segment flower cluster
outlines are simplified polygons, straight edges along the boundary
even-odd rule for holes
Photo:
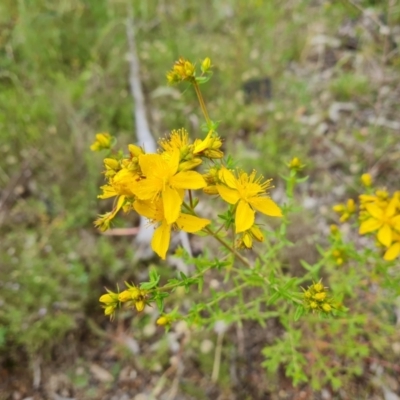
[[[340,216],[340,222],[345,222],[349,220],[351,216],[355,214],[357,210],[355,202],[353,199],[349,199],[346,204],[338,204],[334,206],[333,205],[333,210],[339,214]]]
[[[107,293],[102,295],[99,300],[103,305],[105,315],[109,315],[112,319],[117,308],[121,306],[122,303],[125,303],[129,306],[135,307],[138,312],[143,311],[146,305],[147,291],[125,282],[127,289],[119,293],[113,292],[107,289]]]
[[[281,210],[265,193],[270,187],[270,180],[263,181],[262,177],[257,177],[255,170],[249,175],[241,170],[235,174],[221,163],[215,163],[223,157],[221,138],[211,129],[203,140],[197,138],[193,143],[189,139],[188,132],[184,129],[172,131],[169,137],[160,140],[158,153],[148,154],[141,148],[135,145],[129,145],[129,155],[125,156],[118,154],[104,159],[106,184],[101,187],[103,193],[97,197],[104,199],[115,197],[114,208],[97,219],[94,224],[102,231],[107,230],[116,214],[121,209],[126,212],[133,210],[150,220],[156,227],[152,241],[152,249],[164,260],[169,246],[172,228],[192,233],[199,231],[206,227],[212,221],[196,216],[193,207],[185,203],[185,194],[192,191],[202,189],[205,193],[218,195],[224,200],[235,207],[235,225],[237,234],[245,232],[241,242],[246,247],[251,247],[253,238],[259,241],[263,240],[262,234],[255,224],[255,210],[270,216],[281,216]],[[214,163],[204,175],[194,170],[207,159]]]
[[[178,83],[182,81],[194,82],[196,78],[196,70],[195,65],[191,62],[187,60],[182,57],[180,57],[178,61],[176,61],[171,71],[167,72],[167,79],[170,84]],[[202,61],[201,65],[201,69],[202,75],[206,75],[210,73],[211,64],[211,60],[207,57]]]
[[[367,192],[359,196],[359,235],[374,234],[376,238],[378,246],[385,249],[383,258],[388,261],[395,260],[400,254],[400,190],[391,195],[385,190],[374,190],[371,188],[372,184],[372,177],[368,174],[362,174],[361,181]],[[333,207],[333,210],[341,214],[340,221],[345,222],[358,211],[354,200],[350,199],[346,204],[339,204]]]
[[[96,135],[96,139],[92,145],[91,144],[90,149],[93,151],[100,151],[106,149],[110,149],[112,146],[113,137],[108,133],[99,133],[97,134]]]
[[[337,308],[335,303],[332,298],[328,298],[327,291],[328,288],[323,286],[322,282],[320,281],[317,283],[315,283],[307,288],[307,290],[303,289],[303,299],[306,309],[310,310],[313,312],[317,312],[330,313],[333,309]]]
[[[223,239],[219,232],[224,227],[235,234],[233,240],[237,248],[251,248],[254,241],[262,242],[264,238],[262,231],[256,223],[256,212],[275,217],[282,217],[282,211],[268,195],[272,180],[266,180],[255,171],[247,173],[239,169],[232,170],[223,159],[222,142],[216,130],[217,124],[210,120],[199,86],[211,77],[211,60],[207,57],[200,64],[200,73],[196,72],[196,65],[182,57],[175,63],[172,70],[167,73],[168,82],[172,84],[184,81],[189,83],[193,86],[199,101],[200,107],[206,121],[206,133],[205,138],[190,140],[188,132],[184,129],[173,130],[168,136],[159,140],[159,147],[155,153],[147,153],[146,149],[132,144],[128,145],[129,154],[112,151],[114,140],[109,134],[97,134],[95,143],[91,146],[92,150],[109,149],[108,155],[104,160],[104,175],[107,182],[101,187],[102,192],[98,197],[102,199],[115,198],[112,209],[98,218],[94,224],[102,231],[106,231],[119,211],[133,211],[146,218],[155,226],[151,247],[160,258],[165,259],[169,248],[172,230],[181,230],[191,233],[202,231],[214,237],[231,252],[241,257],[232,246]],[[156,303],[163,313],[163,299],[168,295],[165,290],[158,290],[159,275],[150,273],[151,282],[144,282],[138,287],[126,284],[127,288],[121,292],[108,291],[98,299],[103,305],[105,314],[112,317],[117,309],[123,303],[133,306],[139,312],[143,310],[146,304]],[[210,226],[211,220],[199,216],[196,209],[199,199],[195,198],[194,191],[201,191],[202,195],[215,196],[223,200],[227,209],[226,213],[220,215],[222,222],[220,227],[215,230]],[[162,314],[157,321],[158,325],[167,327],[179,317],[176,310],[168,314]],[[188,287],[191,280],[185,277],[182,281],[170,282],[165,287],[171,290],[178,286]],[[294,168],[301,169],[301,162],[297,160]],[[250,266],[246,259],[242,258],[245,265]]]

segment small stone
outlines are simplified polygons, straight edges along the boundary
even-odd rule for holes
[[[213,349],[214,345],[214,344],[211,340],[207,339],[203,340],[200,346],[200,350],[203,354],[207,354],[208,353]]]

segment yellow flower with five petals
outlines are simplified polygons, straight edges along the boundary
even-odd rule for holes
[[[139,156],[139,164],[144,177],[132,190],[139,200],[150,200],[155,201],[158,197],[162,197],[163,207],[165,214],[165,219],[167,224],[172,224],[177,220],[180,214],[185,189],[201,189],[207,185],[202,175],[194,171],[184,171],[178,172],[180,152],[176,149],[170,152],[165,152],[161,154],[148,154]]]
[[[229,170],[224,167],[219,171],[219,178],[221,183],[216,185],[219,194],[227,203],[236,205],[235,223],[236,225],[236,233],[244,232],[253,226],[255,219],[255,210],[267,215],[277,217],[282,216],[282,212],[272,199],[263,195],[270,186],[270,180],[262,182],[262,177],[256,178],[256,172],[254,171],[249,175],[244,172],[238,172],[238,178]]]
[[[374,203],[365,203],[365,208],[368,218],[361,223],[359,232],[361,235],[372,232],[378,231],[377,238],[380,243],[386,247],[391,247],[392,242],[395,231],[400,231],[400,215],[396,215],[396,211],[398,206],[398,200],[397,196],[394,196],[386,207],[382,208]]]

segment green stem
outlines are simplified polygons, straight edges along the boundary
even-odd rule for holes
[[[207,109],[205,104],[204,99],[200,90],[198,83],[195,81],[193,81],[193,85],[203,114],[208,125],[210,125],[211,121],[209,117]]]
[[[188,190],[189,196],[190,205],[191,209],[193,209],[193,205],[192,192],[191,190]]]
[[[252,266],[249,261],[245,258],[239,253],[230,245],[216,234],[209,228],[205,226],[204,230],[212,236],[221,244],[227,249],[234,255],[246,266],[250,268],[252,268]]]
[[[156,288],[155,291],[167,291],[181,285],[181,282],[177,282],[179,283],[167,284],[162,287]],[[189,278],[191,279],[195,279],[202,276],[208,271],[213,268],[213,265],[211,265],[200,272]]]

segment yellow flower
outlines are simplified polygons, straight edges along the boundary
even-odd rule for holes
[[[182,128],[177,130],[172,130],[170,135],[168,138],[164,138],[159,140],[159,144],[163,149],[164,151],[171,152],[175,150],[179,150],[180,152],[184,154],[188,152],[190,143],[189,142],[189,138],[188,133],[186,129]]]
[[[161,148],[166,152],[171,153],[175,151],[179,151],[180,157],[178,172],[191,170],[195,168],[202,163],[201,158],[197,157],[193,154],[193,146],[189,140],[188,133],[184,128],[176,130],[173,130],[168,138],[164,138],[159,141]]]
[[[300,159],[298,157],[294,157],[290,162],[290,163],[287,164],[288,168],[293,170],[298,171],[302,170],[305,166],[305,164],[302,164]]]
[[[198,172],[192,171],[184,171],[178,172],[179,160],[179,152],[176,150],[159,154],[148,154],[139,156],[139,162],[142,172],[146,178],[141,180],[132,190],[139,200],[156,200],[161,195],[166,223],[171,224],[177,220],[180,214],[185,189],[200,189],[207,185],[205,180]]]
[[[178,61],[176,61],[174,65],[172,70],[167,73],[167,79],[169,83],[176,83],[183,80],[190,81],[194,80],[195,72],[195,67],[190,61],[186,60],[181,56]]]
[[[105,149],[110,149],[112,144],[113,137],[108,133],[99,133],[97,134],[96,135],[96,139],[90,147],[91,151],[99,151]]]
[[[141,215],[150,219],[154,223],[159,223],[159,224],[154,233],[151,244],[153,250],[164,260],[168,249],[170,241],[172,224],[169,224],[164,213],[163,201],[160,199],[154,202],[149,200],[145,201],[137,200],[134,204],[134,209]],[[190,233],[198,232],[212,221],[187,214],[180,213],[174,224],[180,229]]]
[[[392,243],[392,239],[394,235],[394,231],[400,231],[400,215],[395,216],[396,210],[398,206],[398,199],[394,196],[385,208],[381,208],[373,203],[369,203],[365,204],[365,208],[369,216],[369,218],[362,222],[360,226],[359,232],[361,235],[372,232],[378,231],[377,238],[380,243],[386,247],[390,247]]]
[[[243,232],[251,228],[254,223],[256,210],[266,215],[278,217],[282,216],[280,208],[276,205],[274,201],[267,197],[262,196],[270,186],[270,180],[261,183],[262,177],[256,179],[256,172],[254,171],[249,175],[243,172],[239,172],[237,178],[227,168],[223,167],[219,173],[220,181],[224,184],[217,184],[217,189],[220,196],[228,203],[237,205],[235,217],[236,233]]]
[[[372,178],[370,174],[369,173],[365,173],[361,175],[361,180],[362,184],[366,187],[370,187],[372,184]]]

